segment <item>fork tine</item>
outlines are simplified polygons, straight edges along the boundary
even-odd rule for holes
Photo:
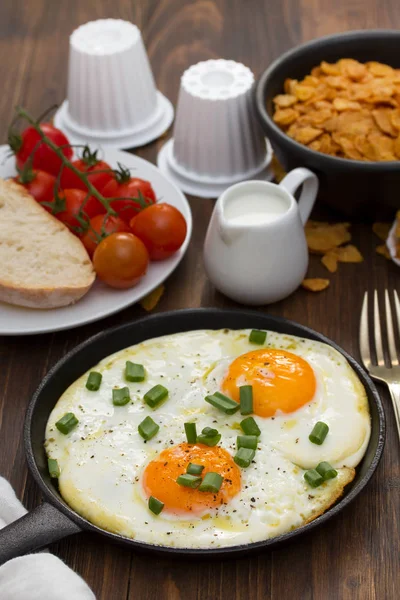
[[[392,367],[394,366],[398,366],[399,364],[395,342],[394,334],[394,330],[392,316],[388,290],[385,288],[385,298],[386,320],[387,329],[388,343],[389,355]]]
[[[368,293],[366,290],[364,296],[361,314],[359,336],[359,346],[361,358],[365,368],[369,369],[371,365],[371,359],[369,338],[368,321]]]
[[[377,363],[379,367],[385,366],[382,341],[380,320],[379,313],[378,294],[375,288],[374,295],[374,323],[375,343],[376,355],[377,359]]]

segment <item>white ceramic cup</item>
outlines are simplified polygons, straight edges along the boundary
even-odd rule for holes
[[[300,284],[306,273],[308,265],[308,252],[304,230],[304,225],[313,207],[318,189],[318,180],[315,174],[305,168],[297,168],[286,175],[279,185],[261,181],[242,182],[232,186],[219,197],[210,221],[204,247],[204,261],[208,277],[218,290],[234,300],[249,305],[262,305],[280,300],[291,294]],[[304,185],[298,203],[293,195],[301,185]]]

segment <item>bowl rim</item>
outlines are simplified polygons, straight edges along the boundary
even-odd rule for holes
[[[281,64],[303,50],[314,48],[318,50],[328,42],[335,40],[345,42],[350,39],[358,38],[358,39],[386,37],[398,38],[400,42],[400,30],[390,29],[372,29],[370,30],[354,30],[336,34],[332,34],[314,39],[295,46],[282,54],[270,64],[261,75],[256,84],[255,96],[258,115],[260,120],[285,146],[290,147],[310,158],[318,159],[321,164],[321,169],[332,167],[339,168],[344,171],[357,171],[362,172],[369,171],[383,173],[396,171],[400,169],[400,161],[364,161],[335,157],[313,150],[291,138],[276,125],[266,109],[265,102],[265,91],[269,80]]]

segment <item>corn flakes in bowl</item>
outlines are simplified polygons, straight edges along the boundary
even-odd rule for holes
[[[400,207],[400,52],[400,31],[384,30],[364,30],[329,36],[309,42],[291,50],[272,63],[259,80],[256,91],[257,110],[262,125],[284,170],[288,171],[299,166],[309,167],[320,179],[319,199],[345,214],[365,219],[378,217],[384,220]]]

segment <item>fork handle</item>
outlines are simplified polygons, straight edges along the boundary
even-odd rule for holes
[[[389,383],[388,386],[391,398],[396,421],[397,428],[399,439],[400,441],[400,384],[396,383]]]

